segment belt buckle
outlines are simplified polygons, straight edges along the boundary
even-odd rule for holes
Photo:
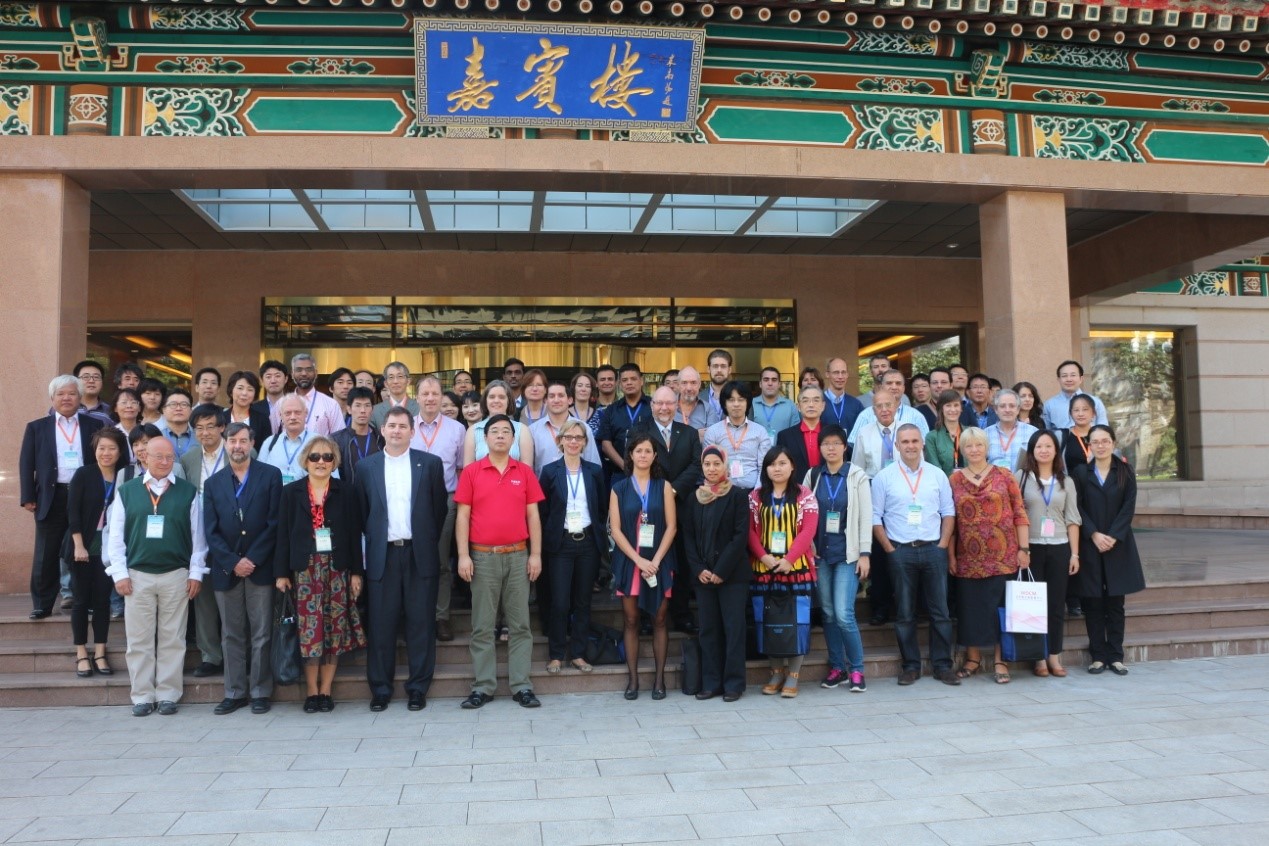
[[[569,533],[569,535],[573,541],[578,542],[582,542],[585,538],[585,531],[580,531],[582,532]]]

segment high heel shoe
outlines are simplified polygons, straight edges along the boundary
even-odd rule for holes
[[[91,677],[93,674],[91,659],[87,656],[76,658],[76,673],[77,677],[84,678]],[[87,669],[82,670],[78,667],[82,663],[87,665]]]
[[[93,658],[94,669],[97,674],[108,676],[113,675],[113,670],[109,664],[107,657],[104,654]]]
[[[627,685],[624,694],[624,698],[629,701],[637,700],[639,695],[639,690],[638,683],[637,682]]]

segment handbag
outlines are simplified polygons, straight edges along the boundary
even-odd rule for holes
[[[805,655],[809,650],[811,596],[795,594],[791,586],[784,590],[779,590],[773,584],[773,590],[753,599],[759,651],[770,657],[789,657]]]
[[[292,595],[289,591],[284,593],[275,616],[273,637],[271,647],[271,664],[274,682],[279,685],[288,685],[297,684],[302,676],[302,660],[299,643],[297,615]]]
[[[1005,598],[1006,620],[1002,630],[1017,634],[1046,634],[1048,630],[1047,591],[1047,583],[1036,581],[1029,568],[1024,569],[1020,568],[1016,579],[1007,582]],[[1027,580],[1023,580],[1023,573],[1027,573]]]
[[[587,662],[593,665],[602,665],[621,664],[625,663],[625,654],[624,643],[620,632],[612,628],[592,623],[589,629],[584,648],[584,657]]]
[[[1001,628],[1001,647],[1002,659],[1008,662],[1039,661],[1047,659],[1048,655],[1047,634],[1025,633],[1015,633],[1005,630],[1006,620],[1006,609],[1002,607],[997,609]]]
[[[701,645],[698,637],[689,637],[682,640],[681,685],[682,693],[686,695],[694,695],[700,692],[702,688],[702,677],[703,671]]]

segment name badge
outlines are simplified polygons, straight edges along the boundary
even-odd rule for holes
[[[81,466],[81,459],[79,453],[73,450],[65,450],[63,453],[63,463],[68,467],[77,467]]]
[[[922,518],[922,506],[917,503],[913,503],[908,506],[907,521],[907,525],[912,526],[919,526]]]
[[[284,473],[282,477],[284,485],[295,481],[296,477],[294,474],[290,474]]]
[[[655,527],[650,524],[643,524],[639,526],[638,537],[638,547],[652,549],[655,545]]]
[[[162,539],[164,532],[164,523],[165,519],[164,515],[147,515],[146,522],[146,533],[145,537],[148,539]]]
[[[1046,538],[1052,538],[1056,536],[1056,523],[1052,518],[1047,517],[1043,518],[1040,531],[1041,537]]]
[[[841,532],[841,517],[840,512],[834,511],[828,511],[826,517],[826,532],[833,534]]]
[[[729,477],[736,480],[744,475],[743,463],[739,460],[732,460],[729,465]]]
[[[315,547],[317,552],[322,553],[328,553],[332,551],[332,541],[331,530],[328,528],[321,528],[316,530],[315,537]]]
[[[569,508],[566,513],[565,524],[566,531],[574,534],[583,531],[583,516],[580,509]]]
[[[771,546],[769,552],[774,555],[782,556],[786,554],[788,549],[787,540],[787,533],[780,531],[778,532],[773,532],[771,538]]]

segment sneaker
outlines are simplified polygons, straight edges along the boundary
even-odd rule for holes
[[[842,683],[847,680],[847,676],[845,672],[836,668],[832,668],[822,682],[820,686],[825,689],[835,689]]]
[[[849,678],[849,691],[853,693],[861,693],[867,690],[865,678],[863,672],[851,672]]]

